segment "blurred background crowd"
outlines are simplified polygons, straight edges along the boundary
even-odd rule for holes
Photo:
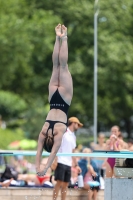
[[[54,179],[54,171],[51,166],[47,172],[46,176],[42,177],[42,178],[37,176],[36,174],[35,165],[35,160],[34,156],[23,156],[25,155],[8,156],[0,155],[0,173],[1,177],[0,180],[1,184],[0,185],[4,187],[7,186],[28,186],[30,187],[35,186],[50,187],[54,187],[54,186],[56,182]],[[100,189],[104,189],[104,180],[106,177],[106,164],[107,158],[103,158],[97,157],[92,158],[86,157],[85,159],[93,166],[100,179]],[[84,146],[81,144],[77,145],[77,146],[74,152],[77,153],[90,153],[94,151],[92,150],[106,150],[106,144],[107,138],[106,138],[104,133],[99,133],[98,137],[98,141],[96,145],[93,141],[92,143],[88,144],[88,147]],[[75,166],[73,165],[72,164],[71,171],[71,181],[69,186],[77,188],[78,186],[77,182],[78,180],[78,172]],[[121,134],[122,139],[121,137],[120,139],[122,142],[123,146],[123,150],[126,150],[133,151],[133,139],[129,139],[126,143]],[[46,164],[48,158],[43,156],[41,164],[42,166]],[[76,157],[77,161],[84,159],[81,157]],[[23,149],[19,148],[18,150],[20,151]],[[82,168],[82,163],[81,165],[81,170]],[[79,166],[80,166],[80,162],[79,161]],[[81,171],[84,171],[85,167],[84,169]],[[9,181],[11,178],[11,182]],[[91,160],[92,162],[89,161]]]

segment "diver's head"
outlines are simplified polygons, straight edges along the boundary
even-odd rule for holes
[[[48,135],[45,139],[43,148],[48,152],[51,152],[54,142],[54,138],[49,136]]]

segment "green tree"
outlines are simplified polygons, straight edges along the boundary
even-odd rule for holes
[[[51,57],[55,38],[54,27],[59,23],[65,24],[68,28],[69,58],[69,68],[73,76],[74,94],[71,106],[69,112],[69,116],[76,115],[82,120],[86,127],[93,125],[93,73],[94,43],[93,38],[94,30],[93,26],[94,20],[94,1],[89,1],[85,0],[81,1],[78,0],[74,1],[66,0],[62,2],[61,0],[56,1],[28,0],[30,1],[22,0],[0,1],[0,7],[1,17],[0,26],[1,30],[0,35],[0,72],[1,76],[0,89],[17,94],[27,103],[29,109],[25,113],[26,127],[31,137],[37,137],[42,117],[46,116],[48,105],[48,85],[52,69],[52,61]],[[130,134],[132,130],[133,125],[131,120],[133,108],[132,103],[133,84],[132,69],[133,32],[132,28],[133,20],[132,16],[133,12],[133,2],[130,0],[125,2],[112,0],[104,1],[99,1],[98,32],[98,119],[99,131],[104,126],[107,131],[114,123],[119,125]],[[42,111],[40,114],[40,108]]]
[[[128,132],[130,137],[132,126],[131,118],[133,110],[132,98],[133,88],[133,76],[131,72],[133,71],[132,58],[131,53],[133,50],[132,40],[131,33],[132,21],[133,23],[132,16],[132,12],[131,12],[133,5],[132,1],[125,2],[119,1],[116,4],[116,1],[111,1],[107,3],[109,4],[105,4],[105,2],[100,2],[99,25],[99,74],[98,72],[99,79],[99,92],[98,96],[99,100],[99,121],[107,125],[105,126],[110,126],[114,124],[119,124],[122,128]]]

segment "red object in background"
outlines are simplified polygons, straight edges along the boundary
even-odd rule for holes
[[[49,181],[50,177],[45,175],[46,176],[42,177],[37,176],[38,179],[40,183],[41,184],[46,181]]]
[[[11,148],[15,148],[16,149],[20,147],[20,141],[14,141],[10,143],[9,146]]]

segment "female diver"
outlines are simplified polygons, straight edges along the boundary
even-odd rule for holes
[[[51,165],[57,153],[62,141],[62,137],[66,130],[67,126],[67,115],[69,107],[70,106],[73,94],[73,87],[72,78],[70,73],[68,69],[68,63],[67,65],[68,58],[68,54],[67,33],[67,29],[64,25],[58,24],[56,28],[55,26],[56,38],[52,57],[53,65],[53,69],[51,79],[49,85],[49,96],[50,110],[48,114],[45,122],[39,135],[38,142],[37,152],[36,157],[36,172],[38,176],[44,176],[47,170]],[[51,152],[47,162],[43,169],[40,167],[41,157],[43,150],[44,148],[47,152]]]

